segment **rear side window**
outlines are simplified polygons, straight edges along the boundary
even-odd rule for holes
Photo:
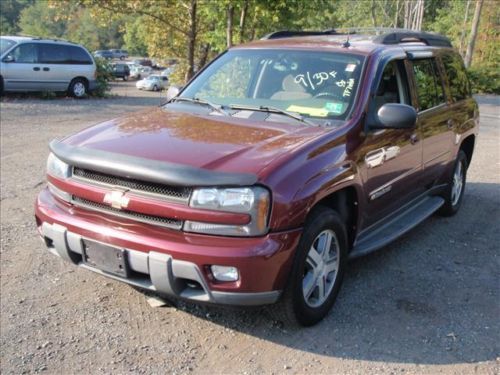
[[[71,64],[73,65],[80,64],[89,65],[93,63],[90,57],[81,47],[76,46],[72,46],[57,44],[42,44],[39,49],[39,57],[41,63],[50,64]]]
[[[437,69],[436,63],[434,59],[413,60],[413,69],[415,80],[420,112],[436,106],[445,102],[443,87],[441,78]]]
[[[68,46],[67,48],[69,49],[70,55],[70,59],[69,63],[72,64],[90,65],[94,63],[93,62],[91,58],[87,52],[82,48],[77,46]]]
[[[447,76],[450,89],[451,95],[454,101],[462,100],[470,97],[470,87],[466,71],[463,62],[462,58],[458,55],[452,54],[446,54],[442,56],[442,60]]]

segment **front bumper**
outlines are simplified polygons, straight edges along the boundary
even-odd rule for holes
[[[235,305],[264,305],[276,302],[286,282],[293,258],[293,253],[301,234],[299,230],[272,234],[258,238],[234,238],[189,234],[173,230],[160,228],[127,220],[87,211],[71,206],[56,199],[45,189],[40,194],[37,200],[35,209],[39,231],[50,251],[65,260],[79,266],[120,281],[169,296],[200,302]],[[82,260],[82,248],[84,239],[96,241],[124,249],[129,266],[132,271],[131,276],[127,278],[116,276],[88,266]],[[212,278],[208,267],[213,264],[238,267],[240,278],[237,282],[218,282]]]

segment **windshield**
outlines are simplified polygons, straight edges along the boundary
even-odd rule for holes
[[[9,39],[1,38],[0,39],[0,56],[16,43],[15,41]]]
[[[261,106],[272,107],[300,114],[307,117],[326,118],[345,120],[349,113],[357,90],[364,57],[345,53],[301,51],[295,50],[253,50],[232,50],[223,55],[198,76],[182,93],[180,97],[200,99],[222,106],[249,106],[259,110]]]

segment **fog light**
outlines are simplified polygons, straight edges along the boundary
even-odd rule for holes
[[[228,266],[212,265],[210,268],[213,275],[216,280],[221,281],[237,281],[239,278],[239,273],[237,268]]]

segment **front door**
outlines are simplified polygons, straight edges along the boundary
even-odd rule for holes
[[[422,191],[421,187],[420,174],[422,163],[422,145],[420,127],[409,129],[397,129],[369,130],[365,139],[360,158],[364,167],[365,186],[367,207],[365,221],[366,226],[372,224],[399,208],[416,196]],[[376,113],[381,106],[388,103],[399,103],[411,105],[407,71],[404,60],[393,60],[386,65],[376,91],[369,106],[369,115]]]
[[[38,63],[37,50],[37,43],[23,43],[15,48],[4,58],[2,66],[2,73],[4,80],[5,90],[30,91],[36,91],[41,90],[41,69]]]

